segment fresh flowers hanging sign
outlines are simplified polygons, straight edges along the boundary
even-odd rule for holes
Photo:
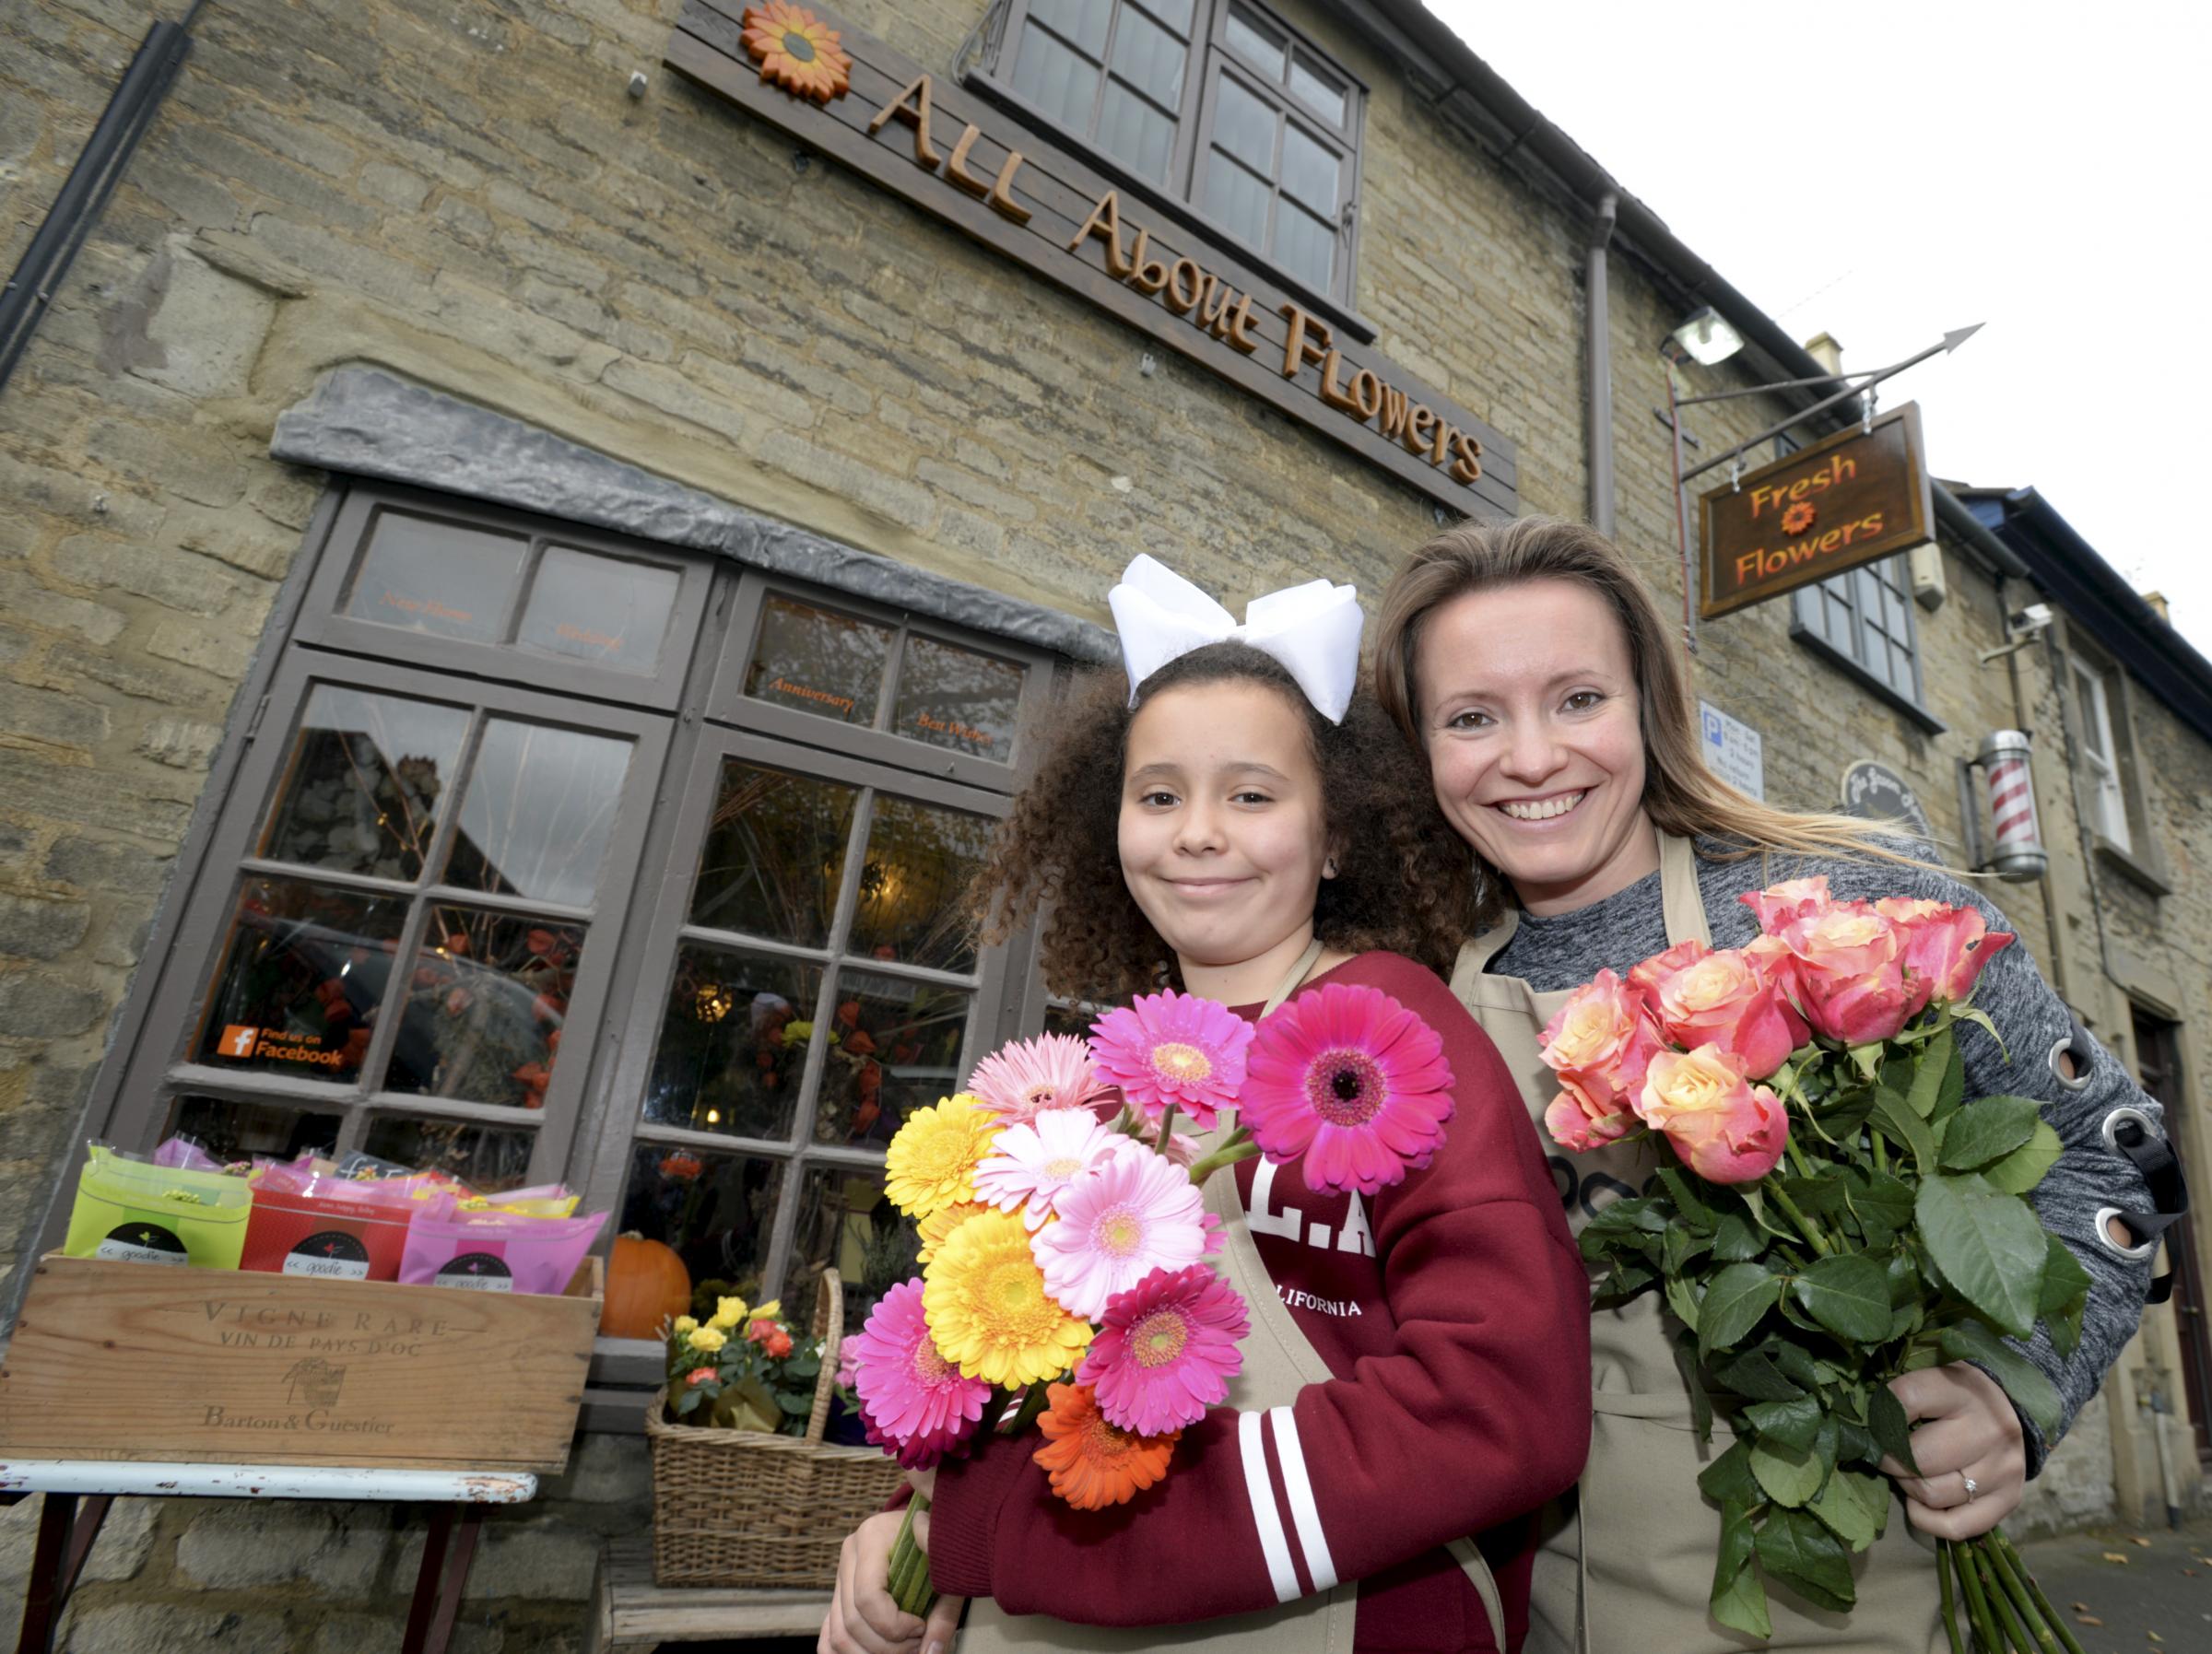
[[[1718,1622],[1756,1637],[1771,1635],[1765,1582],[1779,1580],[1818,1609],[1848,1613],[1856,1600],[1850,1559],[1879,1538],[1891,1511],[1884,1459],[1915,1472],[1909,1421],[1888,1384],[1900,1374],[1953,1360],[1977,1364],[2046,1432],[2057,1428],[2059,1400],[2045,1376],[2008,1343],[2043,1324],[2062,1355],[2077,1344],[2090,1278],[2024,1198],[2058,1157],[2061,1143],[2031,1097],[1966,1097],[1959,1025],[1995,1030],[1968,1001],[1980,972],[2014,937],[1987,932],[1979,912],[1923,900],[1836,902],[1819,877],[1747,896],[1764,933],[1741,951],[1682,943],[1618,978],[1608,970],[1575,991],[1546,1031],[1545,1059],[1561,1085],[1545,1118],[1555,1140],[1580,1153],[1648,1134],[1660,1166],[1645,1194],[1607,1205],[1582,1231],[1584,1256],[1601,1267],[1600,1304],[1661,1292],[1675,1319],[1702,1433],[1719,1409],[1735,1438],[1698,1477],[1720,1518],[1711,1608]],[[2079,1649],[1999,1530],[1975,1539],[1940,1546],[1943,1617],[1954,1649],[1960,1605],[1983,1651]]]
[[[1241,1159],[1300,1160],[1311,1189],[1373,1194],[1431,1163],[1453,1111],[1453,1078],[1437,1033],[1383,992],[1334,983],[1293,1001],[1254,1026],[1215,1002],[1171,991],[1144,997],[1099,1019],[1088,1042],[1059,1034],[1015,1043],[982,1062],[963,1092],[912,1113],[888,1149],[887,1192],[921,1227],[923,1275],[890,1291],[843,1348],[868,1436],[909,1469],[928,1469],[988,1430],[1039,1428],[1035,1457],[1059,1497],[1082,1511],[1126,1503],[1168,1476],[1180,1433],[1227,1399],[1251,1323],[1244,1300],[1208,1261],[1224,1239],[1201,1194],[1206,1180]],[[890,1565],[893,1595],[918,1614],[931,1599],[927,1565],[911,1533],[912,1507]]]

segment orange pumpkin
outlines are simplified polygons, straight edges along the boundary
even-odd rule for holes
[[[664,1320],[689,1312],[691,1280],[682,1259],[668,1246],[629,1231],[615,1239],[607,1275],[600,1331],[603,1336],[644,1339],[659,1337]]]

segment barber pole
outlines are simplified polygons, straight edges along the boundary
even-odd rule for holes
[[[2024,882],[2043,876],[2049,859],[2040,833],[2032,788],[2030,735],[2018,730],[1999,730],[1982,740],[1975,761],[1985,770],[1993,820],[1993,839],[1988,867],[2006,882]]]

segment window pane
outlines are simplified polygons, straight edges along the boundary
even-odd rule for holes
[[[1325,219],[1334,219],[1339,197],[1340,164],[1336,154],[1304,133],[1295,123],[1288,123],[1283,136],[1283,188]]]
[[[1154,101],[1171,110],[1180,108],[1186,54],[1183,43],[1133,7],[1125,6],[1114,39],[1112,65],[1114,73]]]
[[[1192,19],[1193,0],[1142,0],[1144,10],[1182,38],[1188,39]]]
[[[1088,132],[1100,76],[1097,66],[1041,29],[1024,29],[1014,76],[1014,89],[1048,116],[1081,133]]]
[[[981,868],[995,825],[992,818],[879,794],[874,809],[848,950],[855,956],[965,972],[974,966],[973,938],[963,898],[971,879]]]
[[[470,715],[464,709],[323,685],[312,692],[298,723],[284,792],[272,814],[262,854],[322,869],[412,883],[419,877],[449,783],[455,773]]]
[[[1277,115],[1273,109],[1226,73],[1217,76],[1218,95],[1214,134],[1215,142],[1265,178],[1274,177]]]
[[[356,617],[431,635],[483,642],[503,641],[502,619],[529,547],[526,539],[437,521],[387,509],[376,515],[369,546],[355,574],[345,613]]]
[[[1020,664],[988,656],[917,634],[910,634],[899,681],[893,726],[899,733],[935,745],[1005,761],[1010,757],[1024,674]]]
[[[1112,0],[1033,0],[1029,13],[1031,20],[1043,23],[1095,58],[1103,56],[1112,8]]]
[[[1294,54],[1291,61],[1288,84],[1291,93],[1309,108],[1340,129],[1345,124],[1347,111],[1347,90],[1333,78],[1324,75],[1301,55]]]
[[[641,1143],[634,1144],[619,1221],[619,1232],[635,1232],[671,1247],[683,1259],[692,1281],[695,1306],[711,1309],[716,1296],[743,1296],[749,1303],[761,1301],[762,1273],[784,1171],[782,1163],[756,1157],[699,1154],[692,1150]],[[791,1317],[801,1328],[810,1324],[811,1305]]]
[[[1175,123],[1129,90],[1119,81],[1109,77],[1096,140],[1100,148],[1121,159],[1137,174],[1157,182],[1165,181],[1174,145]]]
[[[821,979],[820,967],[689,942],[679,952],[641,1113],[646,1121],[756,1138],[784,1139],[791,1132]]]
[[[1281,36],[1241,7],[1232,6],[1227,20],[1226,36],[1230,46],[1278,81],[1284,74],[1286,42]]]
[[[621,798],[633,743],[620,739],[495,718],[488,722],[463,798],[459,827],[443,877],[451,885],[578,907],[589,907]]]
[[[194,1140],[219,1163],[230,1164],[259,1156],[289,1161],[302,1152],[335,1153],[340,1127],[340,1115],[198,1096],[177,1097],[164,1135],[184,1135]]]
[[[241,890],[195,1059],[225,1067],[349,1083],[356,1078],[370,1039],[370,1021],[384,993],[408,901],[288,878],[248,878]]]
[[[447,904],[433,908],[411,966],[403,1017],[382,1086],[386,1090],[533,1109],[543,1108],[559,1050],[561,1032],[585,935],[583,928]]]
[[[406,1116],[378,1115],[370,1125],[363,1143],[367,1154],[419,1169],[436,1169],[460,1179],[475,1190],[488,1193],[523,1187],[529,1181],[529,1162],[535,1137],[530,1131],[502,1129]]]
[[[689,916],[693,923],[814,947],[827,944],[857,798],[856,788],[732,762],[726,761],[699,865]]]
[[[916,1260],[920,1241],[914,1223],[902,1217],[884,1195],[882,1173],[841,1167],[816,1167],[805,1172],[792,1255],[781,1293],[787,1318],[796,1325],[810,1326],[822,1270],[834,1266],[841,1275],[845,1332],[858,1332],[871,1309],[890,1288],[920,1273]]]
[[[770,596],[763,604],[759,639],[747,675],[744,693],[749,698],[863,726],[872,723],[892,634],[888,628],[780,596]]]
[[[1206,214],[1218,225],[1254,249],[1265,249],[1270,187],[1218,149],[1209,151],[1205,199]]]
[[[553,545],[543,553],[516,639],[526,647],[627,672],[650,675],[655,669],[681,580],[674,569],[592,555]]]
[[[1311,215],[1286,198],[1278,205],[1274,257],[1287,271],[1318,290],[1328,292],[1332,283],[1336,236],[1331,225]]]
[[[962,1078],[959,1062],[973,997],[968,993],[850,969],[840,979],[839,1004],[831,1021],[836,1041],[830,1051],[817,1104],[813,1138],[820,1144],[887,1144],[912,1109],[930,1106],[957,1090]]]

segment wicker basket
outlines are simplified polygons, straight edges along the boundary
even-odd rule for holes
[[[814,1333],[824,1340],[820,1375],[805,1437],[667,1423],[665,1389],[656,1394],[646,1416],[653,1478],[653,1575],[656,1585],[832,1588],[835,1583],[841,1541],[860,1521],[882,1509],[901,1479],[898,1465],[878,1448],[826,1446],[821,1441],[834,1390],[842,1324],[842,1287],[834,1269],[821,1275]]]

